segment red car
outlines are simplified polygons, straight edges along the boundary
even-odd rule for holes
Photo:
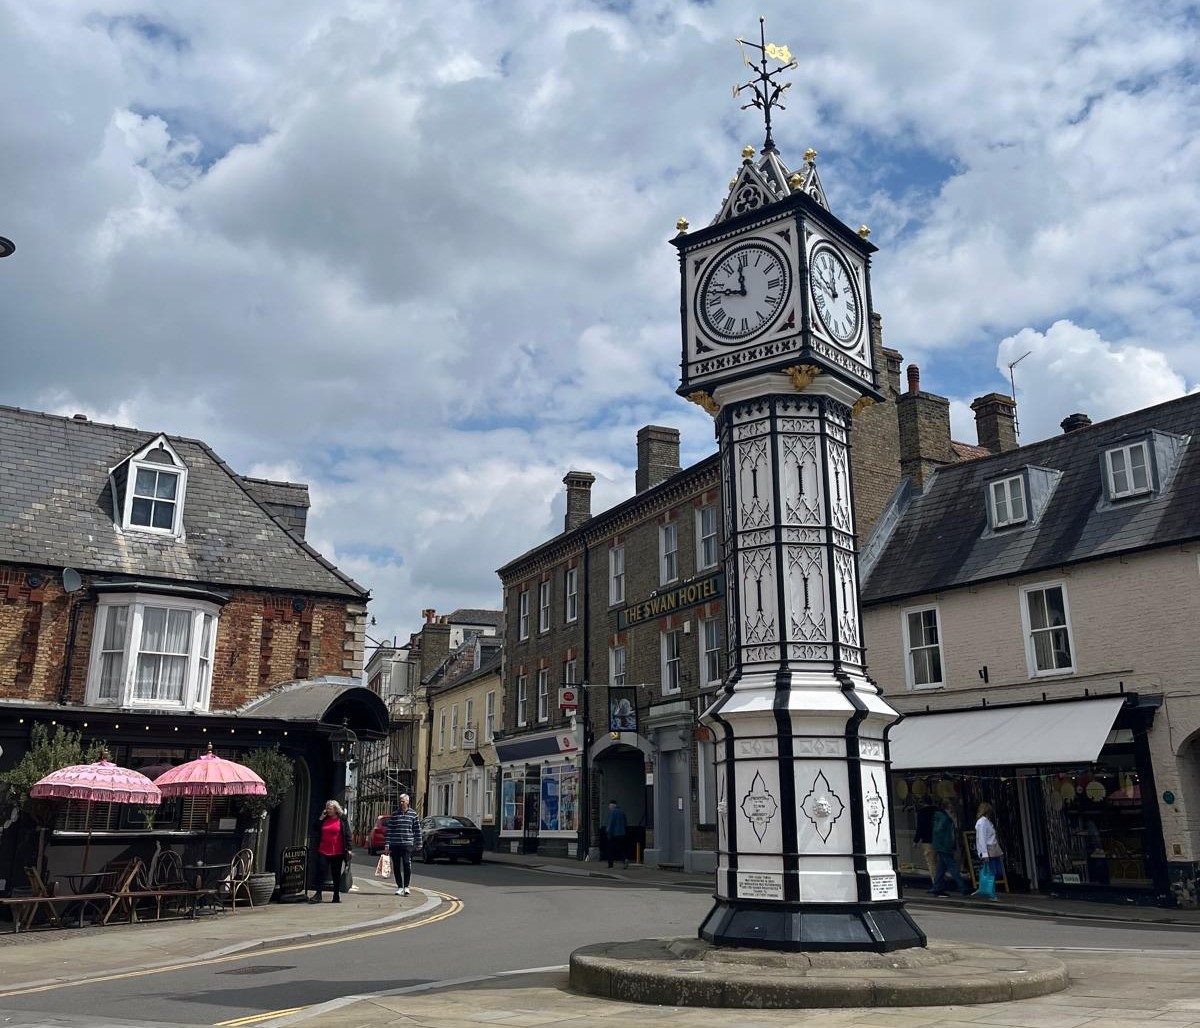
[[[386,824],[390,815],[385,814],[377,816],[375,824],[368,836],[367,845],[368,854],[373,856],[383,852],[386,840]]]

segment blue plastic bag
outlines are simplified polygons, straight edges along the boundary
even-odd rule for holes
[[[979,877],[979,884],[978,895],[987,898],[995,898],[996,894],[995,889],[995,878],[993,870],[989,862],[980,868]]]

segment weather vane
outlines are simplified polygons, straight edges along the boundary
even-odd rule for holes
[[[747,83],[734,87],[733,95],[736,99],[745,89],[753,90],[754,100],[741,106],[743,110],[753,107],[763,110],[766,130],[763,153],[776,150],[771,131],[771,109],[776,106],[781,110],[786,109],[780,100],[785,90],[790,87],[791,83],[779,83],[775,79],[781,72],[798,67],[786,45],[767,44],[765,40],[765,19],[760,17],[760,43],[756,44],[740,37],[736,40],[742,48],[743,61],[749,67],[758,69],[756,75]],[[752,61],[744,49],[748,46],[760,51],[757,61]],[[780,66],[768,71],[768,60],[780,62]]]

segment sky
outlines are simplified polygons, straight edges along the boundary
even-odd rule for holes
[[[408,638],[425,608],[502,607],[497,567],[562,530],[567,470],[592,471],[594,513],[633,494],[637,428],[651,423],[679,428],[685,466],[716,450],[711,418],[676,395],[680,354],[678,259],[670,242],[679,216],[704,226],[718,213],[744,144],[763,145],[762,117],[731,94],[748,76],[735,37],[757,38],[761,12],[769,42],[788,45],[799,63],[772,127],[782,160],[795,170],[811,146],[833,212],[847,224],[871,226],[873,297],[887,344],[921,367],[921,388],[950,398],[954,438],[975,442],[971,398],[1015,385],[1022,442],[1048,437],[1075,410],[1099,420],[1182,395],[1200,384],[1200,69],[1200,4],[1184,2],[885,0],[707,0],[461,0],[449,5],[396,0],[43,0],[1,0],[0,230],[18,249],[0,263],[0,403],[203,439],[240,473],[310,484],[309,542],[372,592],[373,639]]]

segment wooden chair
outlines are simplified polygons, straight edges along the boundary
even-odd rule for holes
[[[106,866],[105,870],[114,874],[114,883],[110,894],[111,901],[103,919],[103,924],[107,925],[115,914],[122,909],[128,911],[128,919],[131,923],[136,920],[136,904],[139,899],[144,897],[149,890],[145,867],[140,858],[133,858],[129,860],[115,861]]]
[[[33,927],[39,912],[46,912],[48,927],[63,927],[69,914],[76,913],[81,927],[86,913],[91,910],[99,914],[101,905],[107,905],[110,898],[107,893],[97,893],[57,895],[56,882],[48,887],[36,867],[24,869],[32,892],[27,896],[14,896],[0,899],[0,906],[11,910],[14,933]]]
[[[231,862],[228,880],[222,883],[223,893],[222,898],[228,900],[231,910],[236,910],[236,905],[239,894],[243,896],[248,904],[253,908],[253,903],[248,880],[252,870],[254,857],[252,849],[245,848],[238,851]]]

